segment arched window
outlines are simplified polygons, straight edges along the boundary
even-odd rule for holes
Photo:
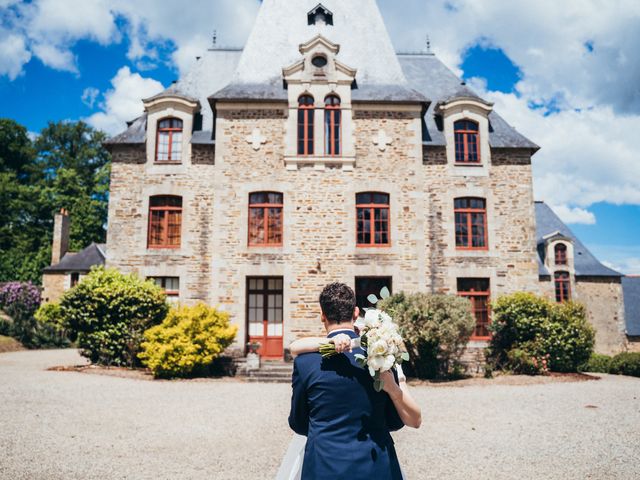
[[[339,98],[334,95],[330,95],[325,98],[325,155],[338,156],[341,152],[341,112],[340,107],[341,103]]]
[[[182,138],[183,124],[182,120],[175,118],[165,118],[158,122],[157,130],[156,153],[156,162],[180,162],[182,159]]]
[[[248,242],[250,246],[278,246],[282,245],[283,237],[283,194],[275,192],[255,192],[250,194],[249,199],[249,235]]]
[[[564,271],[560,271],[555,273],[555,294],[557,302],[562,302],[570,300],[571,295],[570,282],[570,277],[569,273]]]
[[[312,96],[304,95],[299,98],[298,117],[298,155],[314,155],[314,100]]]
[[[458,120],[454,124],[455,146],[455,163],[479,163],[480,161],[478,135],[478,124],[470,120]]]
[[[150,197],[149,212],[148,248],[179,248],[181,244],[182,201],[182,197],[178,196],[163,195]]]
[[[554,249],[555,255],[555,265],[567,265],[567,246],[563,243],[556,244]]]
[[[357,224],[357,246],[388,246],[390,242],[389,209],[390,200],[388,194],[375,192],[365,192],[356,194]]]
[[[486,200],[482,198],[465,197],[454,199],[455,227],[456,248],[460,249],[487,249],[487,229]]]

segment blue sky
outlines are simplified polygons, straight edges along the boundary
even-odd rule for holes
[[[535,196],[548,202],[601,261],[629,273],[640,273],[640,166],[633,138],[623,132],[637,131],[640,126],[640,95],[637,85],[640,69],[636,48],[640,43],[640,2],[620,0],[604,7],[599,2],[587,0],[560,2],[513,2],[458,0],[377,0],[397,50],[420,50],[429,34],[435,54],[482,95],[495,103],[495,109],[509,122],[543,148],[533,157]],[[36,133],[50,121],[86,119],[90,124],[114,133],[141,110],[139,99],[154,93],[186,71],[196,55],[210,44],[214,28],[222,45],[243,45],[260,3],[256,0],[196,0],[181,6],[167,0],[97,0],[90,2],[79,0],[0,0],[0,116],[14,119]]]

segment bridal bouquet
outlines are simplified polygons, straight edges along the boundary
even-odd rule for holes
[[[370,374],[374,379],[374,387],[377,392],[382,390],[384,383],[380,377],[381,373],[389,370],[409,359],[409,355],[404,348],[403,340],[398,330],[398,326],[388,314],[375,308],[368,308],[366,312],[364,318],[357,321],[355,325],[359,331],[360,338],[352,342],[352,348],[362,347],[366,355],[358,354],[354,355],[360,367],[367,368]],[[335,346],[331,343],[320,345],[320,352],[325,359],[336,354]],[[378,300],[374,294],[368,299],[375,304]],[[388,291],[382,290],[381,297],[388,296]]]

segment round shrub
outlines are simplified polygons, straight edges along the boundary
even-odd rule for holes
[[[166,378],[191,376],[206,372],[213,362],[233,341],[237,332],[237,326],[230,326],[228,313],[219,311],[203,303],[199,303],[194,306],[187,306],[183,305],[172,308],[166,318],[161,324],[151,328],[144,333],[146,341],[142,343],[142,350],[138,355],[144,364],[148,366],[156,377]]]
[[[145,330],[160,323],[166,316],[168,309],[164,292],[151,281],[146,281],[133,274],[123,274],[114,269],[95,267],[83,280],[63,295],[60,302],[60,312],[65,325],[77,338],[77,342],[82,354],[94,363],[108,365],[128,366],[132,367],[138,365],[138,354]]]
[[[524,351],[535,367],[531,373],[543,373],[547,371],[566,372],[574,372],[589,359],[593,351],[595,339],[595,331],[587,321],[585,308],[580,304],[572,302],[557,304],[546,298],[529,293],[517,293],[499,298],[492,305],[493,321],[490,327],[492,336],[488,350],[488,359],[498,368],[519,372],[523,370],[521,359]]]
[[[627,375],[636,377],[640,377],[640,352],[623,352],[615,355],[611,361],[610,369],[610,373],[617,374]]]
[[[30,282],[8,282],[0,287],[0,308],[11,318],[11,322],[5,322],[3,329],[9,334],[29,347],[32,343],[36,326],[36,322],[34,315],[41,302],[41,295],[40,288]]]
[[[381,301],[377,307],[388,312],[398,324],[410,356],[407,372],[420,378],[448,377],[459,370],[459,361],[476,324],[468,300],[455,295],[433,295],[422,293],[405,294],[399,293]]]
[[[607,355],[597,354],[599,353],[593,353],[587,362],[581,366],[580,366],[579,370],[583,372],[602,373],[610,373],[612,357]]]

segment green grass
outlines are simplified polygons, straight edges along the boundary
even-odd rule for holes
[[[6,352],[10,352],[14,351],[23,350],[24,348],[21,343],[14,339],[10,337],[0,335],[0,353]]]

